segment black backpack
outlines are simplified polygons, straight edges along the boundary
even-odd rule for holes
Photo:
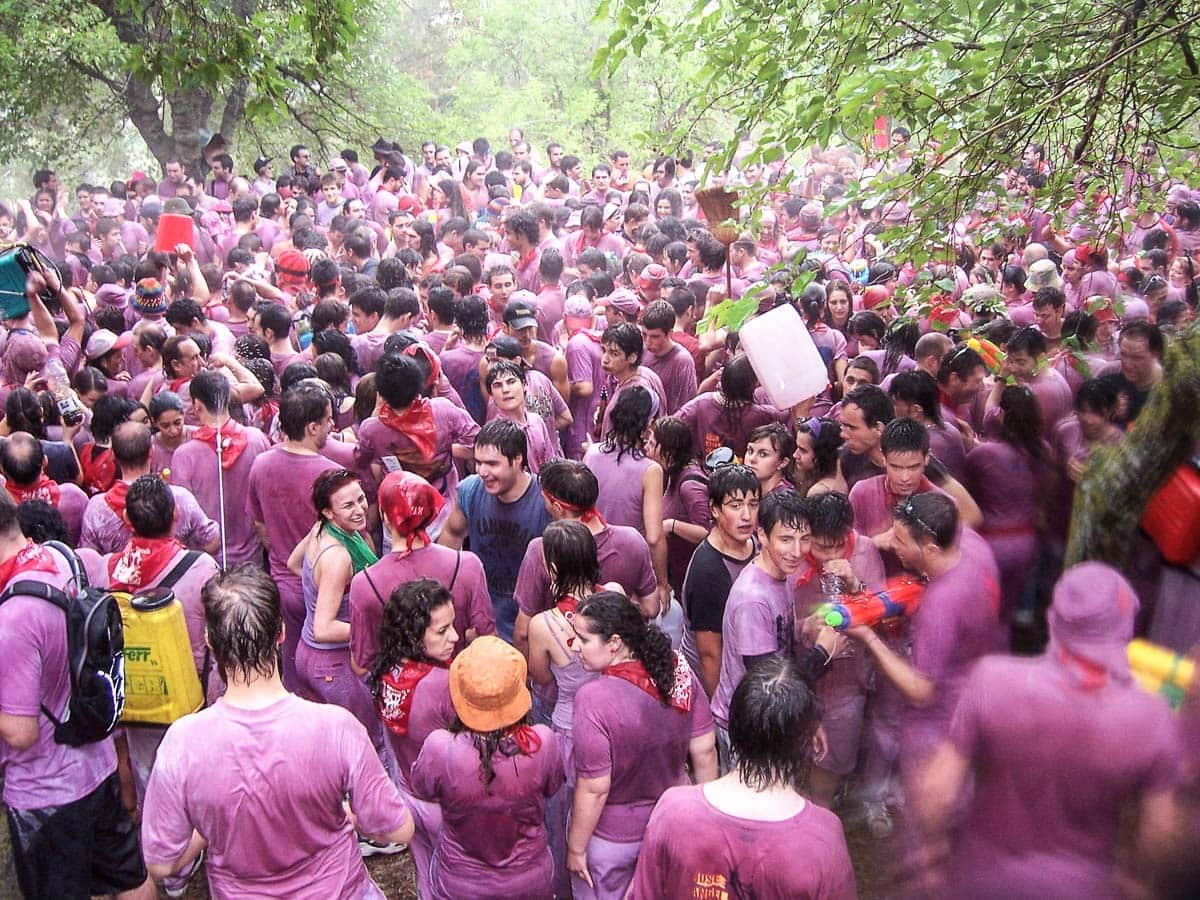
[[[57,743],[76,747],[101,740],[112,733],[123,711],[125,696],[124,658],[124,637],[121,614],[116,598],[108,591],[91,587],[80,560],[71,549],[56,540],[44,543],[66,559],[73,575],[72,583],[65,591],[37,581],[17,581],[0,594],[0,605],[14,596],[31,596],[45,600],[62,610],[66,618],[67,656],[69,666],[70,690],[68,707],[61,722],[44,704],[40,709],[55,725],[54,738]]]

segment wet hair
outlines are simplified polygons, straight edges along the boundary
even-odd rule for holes
[[[669,335],[675,327],[676,321],[676,315],[670,303],[661,299],[651,302],[646,308],[642,317],[642,326],[647,330],[659,330]]]
[[[664,471],[665,487],[668,492],[674,489],[682,472],[694,458],[694,440],[691,428],[682,419],[673,416],[657,418],[652,426],[652,432],[659,449]]]
[[[1007,353],[1023,352],[1036,359],[1046,354],[1046,344],[1045,337],[1036,326],[1026,326],[1015,332],[1008,340],[1005,348]]]
[[[44,437],[45,418],[42,407],[37,395],[28,388],[22,386],[13,389],[5,399],[4,409],[5,421],[8,426],[9,433],[24,432],[40,439]]]
[[[870,357],[863,355],[859,355],[850,361],[847,367],[847,371],[851,369],[857,369],[867,373],[870,378],[872,384],[878,385],[880,381],[880,371],[878,365]]]
[[[169,485],[157,474],[147,474],[139,477],[130,485],[126,497],[126,515],[134,535],[144,538],[160,538],[169,536],[173,532],[175,509],[174,496]]]
[[[278,642],[283,624],[278,588],[273,578],[258,565],[244,564],[213,576],[204,586],[201,593],[208,641],[213,657],[226,680],[233,674],[248,680],[253,674],[269,678],[278,671],[280,657]]]
[[[791,458],[795,451],[795,442],[793,437],[781,423],[772,422],[759,426],[751,431],[747,438],[747,446],[751,443],[765,439],[769,440],[772,447],[779,455],[785,464]]]
[[[959,517],[955,502],[948,496],[934,492],[916,493],[903,503],[897,506],[893,512],[893,517],[907,527],[920,544],[931,539],[942,549],[949,549],[954,543],[958,529]]]
[[[1101,379],[1091,379],[1084,382],[1080,387],[1075,397],[1074,408],[1076,412],[1085,411],[1091,411],[1108,417],[1112,415],[1119,401],[1119,394],[1114,385]]]
[[[806,498],[807,516],[813,537],[819,537],[829,540],[842,540],[854,529],[854,511],[847,496],[837,492],[825,492]]]
[[[331,399],[328,392],[314,383],[305,382],[293,386],[281,396],[279,404],[278,420],[281,431],[292,441],[299,441],[303,439],[308,425],[323,422],[327,411],[331,409]]]
[[[641,330],[635,324],[628,322],[620,322],[605,329],[601,337],[601,345],[608,344],[615,345],[625,357],[634,356],[634,366],[640,365],[644,346]]]
[[[396,353],[385,353],[375,365],[375,385],[379,395],[393,408],[399,410],[408,407],[420,396],[426,377],[419,363],[411,357]]]
[[[315,366],[308,362],[298,361],[289,364],[279,378],[279,389],[281,393],[286,391],[303,381],[319,379]]]
[[[494,448],[512,465],[519,456],[524,469],[528,467],[528,444],[524,430],[513,420],[503,417],[498,417],[486,423],[478,433],[474,444],[475,448],[486,447]]]
[[[424,637],[435,611],[453,602],[453,595],[435,579],[425,577],[399,583],[392,591],[383,609],[379,633],[379,648],[372,663],[368,680],[375,697],[380,697],[383,676],[406,660],[416,662],[433,662],[425,656]]]
[[[1066,304],[1066,297],[1064,292],[1060,289],[1053,286],[1045,286],[1035,291],[1032,301],[1032,305],[1034,309],[1050,307],[1058,309],[1063,309]]]
[[[99,369],[91,366],[83,366],[76,374],[73,380],[73,386],[78,394],[89,394],[94,391],[107,392],[108,388],[107,379]],[[192,338],[183,338],[187,341]]]
[[[502,377],[510,375],[517,378],[524,385],[526,381],[526,372],[523,364],[511,359],[499,359],[487,369],[485,377],[485,389],[490,394],[493,384]]]
[[[52,540],[69,543],[69,533],[65,522],[59,510],[44,500],[29,499],[21,502],[17,507],[17,514],[21,532],[28,539],[39,544]]]
[[[883,340],[887,327],[882,318],[872,310],[864,310],[854,314],[850,319],[847,325],[848,336],[870,336],[882,345]]]
[[[270,329],[275,340],[280,340],[288,337],[292,328],[291,316],[286,307],[281,304],[272,302],[259,303],[257,309],[259,317],[259,327],[264,330]]]
[[[552,522],[544,529],[542,547],[551,581],[550,596],[556,602],[567,596],[573,596],[578,599],[592,593],[596,584],[601,581],[595,540],[589,528],[579,520],[565,519]]]
[[[961,380],[966,380],[979,368],[986,368],[986,364],[980,354],[963,343],[962,345],[942,356],[937,375],[937,381],[939,385],[948,384],[950,375],[957,375]]]
[[[1120,340],[1124,341],[1128,338],[1145,340],[1149,350],[1156,358],[1161,359],[1164,351],[1164,339],[1162,331],[1157,325],[1141,320],[1127,323],[1121,330]]]
[[[169,391],[162,391],[151,397],[148,409],[151,422],[157,422],[158,418],[168,411],[184,412],[184,403],[177,393]]]
[[[885,351],[883,364],[879,371],[880,375],[885,376],[896,372],[904,356],[914,357],[916,343],[921,335],[918,323],[901,318],[893,321],[888,325],[882,340],[882,347]],[[874,383],[880,383],[877,378]]]
[[[593,471],[581,461],[566,459],[555,459],[544,464],[539,470],[538,477],[542,488],[555,498],[579,510],[588,510],[595,506],[599,493],[598,481]]]
[[[657,691],[664,706],[668,706],[675,673],[675,659],[670,640],[656,625],[646,623],[639,609],[624,595],[611,591],[601,591],[590,596],[579,605],[575,618],[575,626],[607,641],[614,636],[619,636],[634,658],[644,665]]]
[[[886,424],[894,418],[894,408],[890,397],[879,386],[873,385],[858,385],[843,399],[843,410],[846,404],[852,404],[858,407],[862,412],[865,424],[870,428],[880,423]]]
[[[793,660],[776,654],[752,664],[734,692],[729,705],[728,715],[730,744],[741,780],[753,790],[762,792],[774,786],[786,786],[800,791],[805,787],[811,762],[812,741],[820,722],[820,712],[816,696],[799,672]]]
[[[329,523],[323,512],[331,506],[332,498],[335,493],[345,487],[352,484],[360,484],[359,477],[348,469],[330,469],[322,472],[313,483],[310,498],[318,519],[323,525]]]
[[[785,489],[772,491],[762,498],[759,509],[759,526],[768,537],[778,524],[797,529],[809,524],[809,515],[807,500],[794,490]]]
[[[455,313],[455,322],[460,328],[464,336],[469,339],[475,339],[485,337],[488,329],[488,308],[486,302],[476,295],[467,295],[457,302]]]
[[[940,403],[937,383],[929,373],[924,370],[919,369],[897,373],[891,383],[888,391],[893,400],[898,399],[910,405],[919,405],[927,419],[936,426],[942,426]]]
[[[138,408],[138,404],[132,400],[113,394],[105,394],[96,400],[92,412],[92,420],[90,428],[93,438],[98,442],[107,442],[118,425],[128,420],[134,410]]]
[[[718,467],[711,475],[708,482],[708,499],[711,508],[716,509],[722,506],[731,497],[739,494],[757,499],[761,497],[761,484],[754,472],[745,465],[735,464]]]
[[[838,464],[839,452],[843,442],[838,423],[832,419],[823,418],[799,422],[796,427],[796,438],[803,434],[812,437],[814,464],[814,471],[809,478],[813,484],[836,473]],[[802,479],[798,477],[792,480],[797,484]]]
[[[206,410],[213,414],[229,409],[230,385],[225,376],[218,372],[210,371],[202,371],[192,379],[190,386],[190,393],[193,400],[202,403]]]
[[[917,452],[925,455],[930,449],[930,441],[928,431],[921,423],[906,417],[899,417],[889,422],[882,433],[880,444],[880,449],[884,456],[893,452]]]
[[[1024,451],[1036,462],[1041,462],[1045,455],[1041,435],[1042,417],[1037,398],[1029,388],[1017,385],[1010,385],[1003,390],[999,404],[1003,417],[1001,436],[1004,441]]]
[[[604,436],[602,446],[605,451],[616,450],[618,464],[625,453],[629,453],[634,460],[644,456],[644,435],[651,418],[653,407],[653,400],[650,391],[640,385],[635,385],[622,391],[610,409],[610,427]]]

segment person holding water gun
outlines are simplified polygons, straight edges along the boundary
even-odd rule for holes
[[[877,592],[884,588],[884,565],[879,551],[870,539],[855,530],[854,512],[847,495],[831,492],[807,498],[811,534],[809,550],[796,574],[796,596],[798,615],[814,612],[799,623],[802,643],[812,645],[819,627],[827,624],[816,611],[826,602],[838,601],[862,591]],[[825,675],[816,685],[827,742],[827,753],[815,763],[810,774],[810,792],[814,802],[829,808],[842,779],[855,770],[866,697],[863,654],[849,642],[830,659]]]

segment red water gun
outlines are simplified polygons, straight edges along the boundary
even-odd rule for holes
[[[888,620],[910,616],[917,608],[923,598],[925,586],[922,581],[911,575],[902,575],[889,579],[884,590],[877,592],[860,591],[856,594],[846,596],[840,601],[823,603],[816,611],[822,616],[825,624],[840,631],[859,625],[874,626]]]

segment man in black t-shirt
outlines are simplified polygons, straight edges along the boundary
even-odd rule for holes
[[[698,545],[685,575],[682,590],[682,603],[687,621],[682,648],[710,698],[716,689],[720,674],[722,651],[722,624],[727,598],[737,576],[757,553],[756,536],[761,485],[753,471],[743,465],[727,465],[717,469],[709,479],[708,490],[713,526],[706,538]]]

